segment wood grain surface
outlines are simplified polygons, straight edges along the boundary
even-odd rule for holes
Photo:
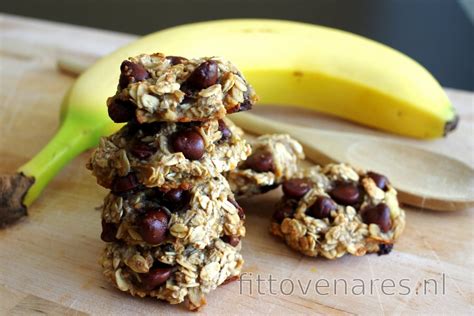
[[[247,236],[243,243],[243,254],[246,261],[243,279],[221,287],[208,296],[208,305],[201,313],[216,314],[307,313],[324,314],[400,314],[417,312],[435,314],[472,314],[474,291],[473,210],[445,213],[407,208],[407,228],[390,256],[345,257],[336,261],[303,257],[269,235],[268,227],[273,205],[281,192],[275,192],[242,202],[247,211]],[[152,299],[133,298],[116,290],[106,282],[97,261],[104,244],[99,238],[101,216],[96,209],[106,192],[84,168],[89,152],[79,156],[58,175],[30,210],[30,216],[14,227],[0,231],[0,314],[11,315],[49,314],[56,315],[109,314],[186,313],[184,306],[170,306]],[[0,16],[0,173],[12,172],[43,147],[57,129],[59,108],[62,97],[74,79],[57,71],[55,67],[57,55],[69,53],[97,56],[109,52],[133,39],[130,35],[114,33],[5,15]],[[301,125],[389,137],[455,157],[469,164],[474,165],[474,118],[473,93],[446,89],[461,117],[460,127],[450,137],[429,142],[399,138],[334,118],[303,111],[269,107],[256,107],[255,113]]]

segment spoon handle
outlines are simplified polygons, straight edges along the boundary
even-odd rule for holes
[[[369,138],[369,137],[347,133],[333,132],[310,128],[300,127],[278,121],[273,121],[248,113],[240,113],[230,116],[233,122],[247,131],[255,134],[282,133],[287,133],[298,141],[303,145],[305,152],[307,158],[316,163],[324,164],[332,162],[348,162],[347,149],[353,144],[358,141]]]

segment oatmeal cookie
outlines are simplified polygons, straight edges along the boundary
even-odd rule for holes
[[[228,61],[218,57],[210,57],[191,59],[174,56],[166,56],[160,53],[150,55],[144,54],[130,58],[122,63],[120,68],[121,74],[116,94],[107,101],[109,115],[114,122],[128,122],[136,119],[139,123],[162,122],[180,122],[203,121],[223,118],[226,114],[250,109],[257,99],[254,91],[237,68]]]
[[[230,184],[232,190],[238,197],[246,197],[257,194],[264,193],[277,187],[283,180],[291,177],[298,169],[298,164],[300,160],[304,159],[304,155],[302,147],[299,143],[288,135],[284,134],[272,134],[258,137],[255,141],[251,142],[252,154],[243,162],[239,164],[238,168],[230,171],[226,176]]]
[[[110,193],[106,196],[102,210],[102,221],[103,231],[101,236],[104,241],[109,242],[120,240],[128,244],[153,245],[172,243],[177,250],[191,245],[197,249],[203,249],[214,240],[221,237],[235,245],[239,243],[241,237],[245,237],[244,216],[244,211],[235,201],[227,182],[223,176],[220,175],[214,178],[202,180],[193,184],[188,190],[174,189],[163,191],[159,188],[147,188],[120,195]]]
[[[396,190],[392,187],[385,176],[372,172],[365,172],[361,170],[356,170],[345,164],[330,164],[323,167],[316,166],[296,174],[294,178],[286,181],[282,184],[284,196],[277,206],[271,225],[271,233],[282,238],[292,248],[308,256],[321,256],[331,259],[339,258],[347,253],[358,256],[375,252],[386,254],[392,249],[393,244],[403,231],[405,224],[405,212],[399,207]]]
[[[200,309],[206,302],[205,295],[227,281],[238,277],[244,261],[240,253],[240,244],[235,247],[217,238],[214,243],[203,249],[199,249],[189,246],[179,252],[171,245],[165,245],[157,247],[142,246],[132,246],[119,243],[109,243],[106,247],[100,260],[105,277],[117,288],[132,295],[141,297],[150,296],[176,304],[186,302],[188,308],[192,310]]]
[[[235,168],[240,161],[245,160],[250,153],[250,147],[242,137],[243,132],[229,121],[224,119],[202,122],[180,123],[150,123],[138,124],[130,123],[111,136],[102,138],[98,147],[93,153],[87,165],[96,177],[99,184],[117,193],[128,191],[142,185],[147,187],[176,188],[180,187],[186,189],[196,180],[214,177],[221,173]]]

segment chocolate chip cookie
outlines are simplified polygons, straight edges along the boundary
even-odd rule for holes
[[[105,277],[117,288],[134,296],[144,297],[149,296],[175,304],[185,302],[190,310],[196,310],[206,304],[205,294],[230,280],[237,278],[244,262],[240,253],[240,245],[234,246],[220,239],[215,239],[213,243],[202,249],[197,249],[190,245],[185,248],[175,249],[173,244],[165,244],[157,247],[151,246],[130,246],[115,242],[109,243],[106,247],[100,260]]]
[[[286,180],[282,185],[284,195],[277,205],[273,217],[271,225],[271,233],[283,239],[288,246],[308,256],[321,256],[331,259],[339,258],[347,253],[358,256],[375,252],[386,254],[391,251],[393,245],[404,229],[405,223],[405,212],[399,206],[396,191],[385,176],[372,172],[366,172],[352,168],[345,164],[330,164],[323,167],[316,166],[298,173],[291,179]]]
[[[140,124],[130,123],[111,136],[102,138],[98,147],[93,153],[87,166],[96,177],[99,184],[117,193],[121,193],[135,189],[140,186],[151,187],[160,187],[164,189],[177,188],[187,189],[196,180],[214,177],[235,167],[250,154],[250,147],[242,137],[243,132],[230,121],[224,119],[201,122],[181,123],[148,123]]]
[[[172,244],[175,249],[181,249],[189,245],[201,250],[218,238],[232,240],[232,244],[238,244],[241,238],[245,236],[244,217],[243,209],[237,204],[225,178],[220,174],[219,176],[193,183],[189,189],[172,189],[165,191],[159,188],[147,188],[122,194],[110,193],[106,196],[102,210],[102,239],[107,242],[121,241],[131,245],[151,245]]]
[[[163,122],[180,122],[203,121],[222,118],[227,114],[250,109],[257,99],[255,92],[245,79],[240,71],[230,62],[220,57],[210,57],[191,59],[175,56],[166,56],[160,53],[150,55],[144,54],[129,58],[122,63],[120,67],[121,72],[116,94],[107,100],[108,112],[112,120],[119,123],[136,120],[140,123]]]

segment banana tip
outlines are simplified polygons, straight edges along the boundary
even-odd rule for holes
[[[0,228],[3,228],[16,222],[23,217],[27,215],[27,208],[23,202],[26,194],[35,181],[33,177],[29,177],[20,172],[13,175],[0,175]]]
[[[455,114],[453,118],[445,123],[443,136],[446,136],[450,133],[456,129],[459,122],[459,115],[457,114]]]

